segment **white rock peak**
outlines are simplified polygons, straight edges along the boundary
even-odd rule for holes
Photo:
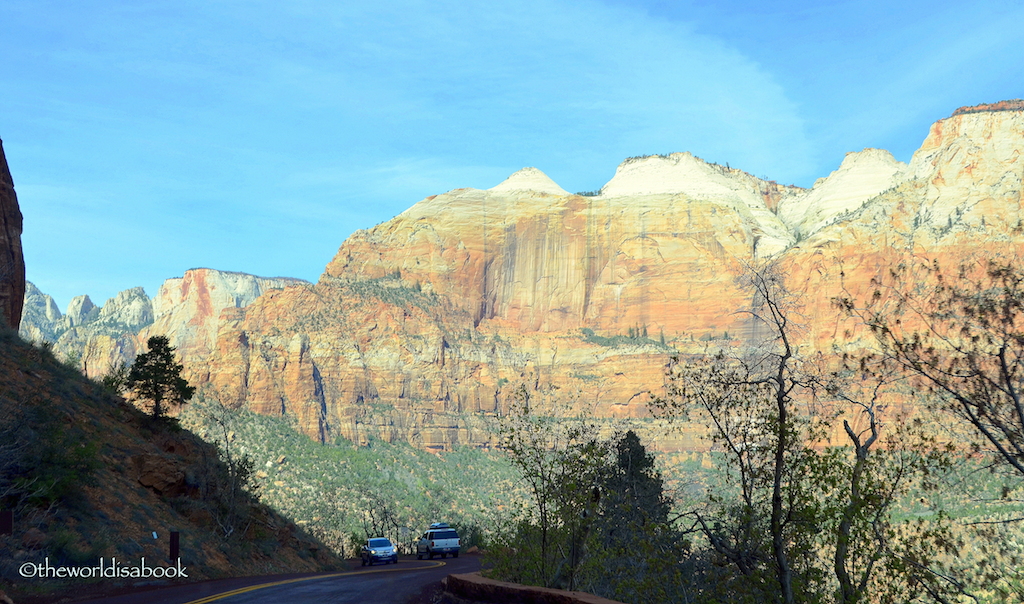
[[[569,193],[563,189],[542,171],[533,167],[526,167],[514,173],[501,183],[487,190],[494,192],[531,191],[560,195],[568,195]]]
[[[686,194],[693,197],[719,196],[730,194],[735,188],[731,178],[718,169],[688,152],[628,159],[619,165],[614,176],[601,190],[602,196],[616,196],[662,194]]]
[[[788,225],[804,235],[815,232],[843,213],[858,209],[863,203],[902,181],[907,174],[907,165],[897,160],[886,150],[867,148],[862,151],[847,153],[839,168],[826,177],[817,181],[812,189],[800,195],[784,200],[778,208],[778,216]]]

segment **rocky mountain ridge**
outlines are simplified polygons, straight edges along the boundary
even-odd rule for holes
[[[1024,112],[1006,103],[964,112],[936,122],[908,165],[875,148],[848,154],[838,169],[808,189],[781,185],[683,153],[627,159],[597,195],[571,195],[536,168],[523,169],[489,190],[458,189],[424,199],[390,221],[355,233],[343,243],[316,284],[293,283],[242,303],[200,294],[210,276],[185,278],[170,288],[188,295],[169,294],[148,333],[169,332],[183,354],[190,379],[228,405],[295,417],[302,430],[317,440],[405,440],[427,448],[490,444],[490,424],[515,396],[530,395],[540,409],[553,413],[563,405],[610,422],[626,419],[650,421],[646,401],[663,388],[663,367],[673,353],[697,353],[711,346],[745,342],[756,335],[748,313],[754,302],[737,281],[752,265],[771,257],[785,269],[789,287],[803,298],[801,344],[828,352],[851,330],[830,303],[842,286],[853,295],[866,295],[871,279],[906,257],[933,257],[949,265],[972,255],[1017,254],[1022,250],[1021,180],[1024,175]],[[655,439],[655,446],[668,449],[700,447],[697,428],[692,433]]]
[[[1015,254],[1024,240],[1015,226],[1020,214],[1024,113],[1017,111],[963,113],[937,122],[908,166],[877,149],[849,155],[837,171],[808,190],[783,187],[682,154],[627,160],[597,196],[557,195],[548,182],[542,191],[458,190],[425,199],[391,221],[348,238],[317,284],[306,291],[287,290],[257,301],[218,337],[218,354],[211,359],[211,382],[225,387],[246,369],[270,376],[272,367],[301,367],[275,381],[265,380],[230,394],[228,401],[266,412],[302,407],[308,411],[296,414],[307,433],[322,438],[333,433],[357,440],[371,436],[406,439],[431,448],[479,442],[481,417],[502,412],[518,383],[537,396],[551,385],[586,414],[603,418],[647,417],[647,397],[663,387],[662,368],[672,352],[700,352],[711,342],[744,342],[754,331],[745,312],[754,303],[736,281],[752,263],[770,255],[785,266],[791,288],[803,296],[807,344],[827,352],[848,329],[830,301],[844,287],[853,295],[866,295],[871,279],[910,255],[931,255],[951,265],[971,254]],[[343,329],[330,318],[354,297],[353,286],[372,282],[437,297],[437,305],[412,308],[395,297],[359,298],[360,322]],[[667,448],[697,446],[693,435],[658,445]],[[311,326],[287,317],[323,317]],[[385,330],[373,319],[394,317]],[[766,197],[777,199],[773,213]]]
[[[76,296],[69,302],[66,312],[62,314],[52,297],[42,292],[30,282],[26,282],[24,304],[26,311],[19,330],[24,339],[34,342],[49,341],[58,357],[75,360],[89,377],[100,377],[122,363],[131,363],[151,335],[165,335],[191,359],[209,353],[215,335],[220,314],[224,309],[243,307],[268,290],[306,282],[299,279],[279,277],[267,278],[241,273],[200,268],[187,270],[182,277],[165,280],[155,298],[149,299],[141,286],[122,291],[101,306],[96,306],[87,295]]]

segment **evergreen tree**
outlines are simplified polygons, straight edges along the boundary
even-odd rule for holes
[[[148,341],[149,352],[138,355],[128,375],[127,387],[141,397],[153,402],[152,416],[157,419],[163,415],[165,403],[180,405],[191,399],[195,391],[180,374],[184,366],[175,360],[174,350],[166,336],[152,336]]]
[[[645,524],[649,522],[667,523],[670,503],[663,491],[663,482],[659,472],[655,469],[653,456],[648,453],[635,432],[630,430],[615,441],[616,462],[605,485],[608,499],[606,507],[608,516],[613,516],[611,524],[620,526],[634,523]]]

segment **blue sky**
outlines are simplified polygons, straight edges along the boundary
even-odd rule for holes
[[[521,167],[537,166],[570,192],[597,189],[610,179],[622,158],[681,150],[761,176],[806,187],[836,168],[846,152],[880,146],[907,162],[933,123],[959,106],[1024,97],[1024,6],[1017,2],[744,2],[584,0],[403,1],[390,3],[214,0],[152,2],[5,0],[0,9],[0,132],[25,219],[23,239],[28,277],[64,307],[73,295],[87,293],[99,304],[120,290],[141,284],[151,296],[162,281],[197,266],[314,280],[351,232],[388,220],[422,198],[460,187],[490,188]]]

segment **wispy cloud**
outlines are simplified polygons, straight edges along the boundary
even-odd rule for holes
[[[522,166],[537,166],[569,191],[598,189],[626,156],[683,151],[778,180],[808,184],[837,166],[843,152],[882,144],[904,129],[921,128],[914,100],[941,85],[967,90],[961,79],[993,92],[1002,67],[1020,75],[1021,55],[1005,56],[1018,38],[1019,7],[997,21],[977,16],[951,21],[961,5],[860,3],[782,5],[598,0],[330,2],[250,0],[178,0],[171,2],[9,0],[5,2],[0,126],[29,228],[46,223],[50,232],[27,234],[31,275],[63,274],[69,257],[103,283],[146,284],[196,265],[315,278],[346,235],[394,216],[424,196],[466,186],[491,187]],[[136,247],[154,250],[125,259],[108,240],[122,237]],[[60,221],[47,217],[64,195]],[[114,291],[95,291],[102,300]]]

